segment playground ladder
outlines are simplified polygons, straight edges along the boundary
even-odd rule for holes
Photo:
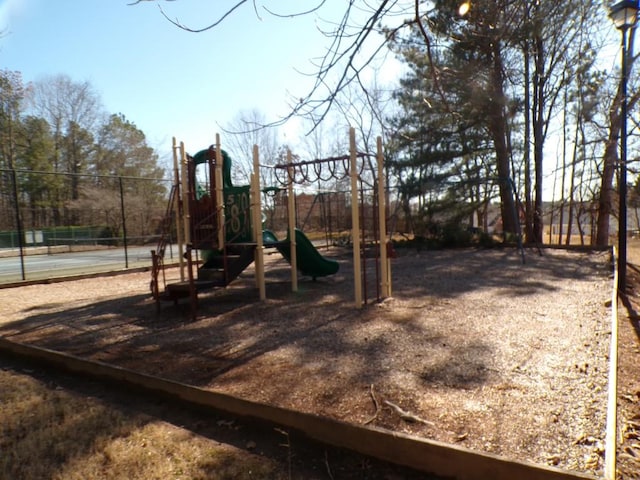
[[[157,244],[156,249],[152,251],[152,274],[151,289],[154,297],[158,302],[159,298],[159,287],[158,278],[161,271],[163,272],[163,285],[164,283],[164,257],[167,243],[170,238],[170,234],[175,212],[174,206],[177,196],[177,186],[173,185],[170,192],[169,199],[165,213],[160,225],[160,237]]]

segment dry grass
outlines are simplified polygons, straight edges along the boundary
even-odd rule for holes
[[[0,377],[0,478],[17,480],[24,479],[127,479],[131,480],[166,479],[286,479],[285,469],[268,459],[234,447],[201,436],[143,413],[128,410],[94,397],[68,391],[54,384],[49,384],[27,375],[23,375],[6,368],[0,368]]]

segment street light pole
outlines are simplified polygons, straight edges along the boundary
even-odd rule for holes
[[[621,108],[620,143],[619,188],[619,254],[618,291],[624,294],[626,290],[627,241],[627,204],[626,200],[627,194],[627,89],[627,37],[628,27],[622,27],[622,49]]]
[[[618,292],[624,295],[626,288],[627,246],[627,113],[627,101],[628,59],[627,46],[628,30],[635,25],[639,6],[637,1],[624,0],[610,6],[610,16],[616,26],[622,33],[622,66],[621,85],[620,152],[619,175],[618,179],[619,197],[618,260]]]

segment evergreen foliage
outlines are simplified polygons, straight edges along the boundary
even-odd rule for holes
[[[161,180],[164,173],[158,162],[158,155],[147,143],[144,133],[122,114],[104,115],[98,97],[87,82],[77,83],[65,76],[52,77],[31,85],[24,85],[20,73],[3,70],[0,74],[0,192],[1,229],[15,229],[15,196],[21,209],[27,213],[24,220],[28,225],[38,228],[88,223],[97,210],[106,218],[110,229],[117,233],[119,229],[120,189],[124,186],[123,192],[132,210],[149,211],[151,206],[164,204],[166,188]],[[121,178],[142,178],[146,181],[117,181]]]

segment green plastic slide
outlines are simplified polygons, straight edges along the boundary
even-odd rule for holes
[[[297,269],[304,275],[310,276],[314,278],[336,274],[339,269],[339,264],[337,261],[324,257],[301,230],[295,228]],[[291,252],[289,243],[280,243],[274,233],[268,230],[263,230],[263,241],[265,246],[274,245],[287,261],[291,261]]]

